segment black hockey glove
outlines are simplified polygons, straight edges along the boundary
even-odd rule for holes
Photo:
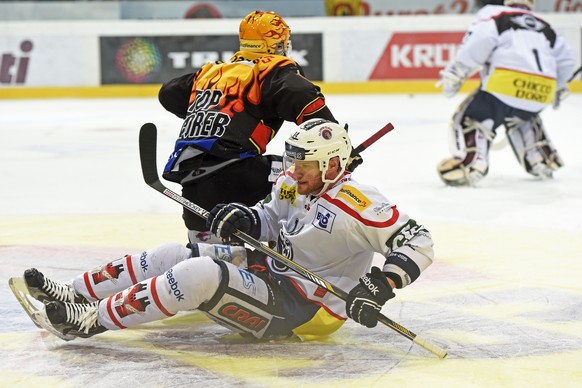
[[[206,224],[212,233],[223,238],[227,238],[233,233],[238,230],[258,239],[260,235],[260,222],[257,213],[242,203],[231,203],[229,204],[217,204],[210,212]]]
[[[387,301],[395,296],[389,283],[384,273],[377,267],[372,267],[371,273],[368,273],[359,279],[359,283],[350,291],[346,300],[346,312],[348,316],[355,321],[369,328],[375,327],[378,322],[378,316],[382,307]]]
[[[352,172],[354,171],[356,167],[357,167],[363,163],[363,159],[359,154],[357,155],[349,158],[348,163],[346,167],[347,171]]]
[[[350,157],[346,166],[346,170],[352,173],[355,169],[357,167],[363,163],[363,161],[362,157],[358,154],[354,156],[350,156]],[[344,127],[345,131],[348,132],[348,124],[346,123],[345,122]],[[354,149],[352,146],[352,151],[353,153]]]

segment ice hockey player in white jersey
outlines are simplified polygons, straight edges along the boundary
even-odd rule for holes
[[[252,260],[243,247],[196,244],[194,251],[177,244],[170,243],[132,256],[128,256],[78,276],[69,285],[52,281],[35,269],[26,270],[25,279],[32,295],[46,303],[46,313],[54,328],[70,336],[88,337],[109,330],[117,330],[171,316],[181,311],[201,310],[217,322],[243,335],[256,338],[309,338],[328,335],[339,329],[348,317],[368,327],[376,327],[381,307],[396,294],[392,291],[411,285],[433,261],[433,243],[429,232],[375,189],[354,181],[347,167],[352,146],[345,129],[334,122],[313,118],[297,128],[286,142],[284,159],[287,169],[278,178],[270,195],[255,206],[249,207],[239,203],[220,204],[211,210],[207,225],[212,233],[227,239],[238,229],[261,241],[276,241],[279,252],[339,288],[350,292],[346,302],[271,259],[258,255]],[[386,258],[381,268],[371,267],[375,252]],[[232,263],[252,261],[247,268]]]
[[[440,83],[447,98],[456,94],[466,78],[480,69],[481,86],[469,95],[459,106],[452,119],[450,145],[453,157],[442,161],[437,168],[440,177],[447,185],[456,186],[473,185],[487,175],[489,167],[489,151],[498,127],[503,124],[506,129],[507,138],[519,162],[528,173],[541,179],[551,178],[554,171],[564,164],[547,135],[539,113],[551,103],[556,109],[567,94],[567,83],[573,72],[575,64],[574,53],[562,37],[545,21],[531,11],[535,0],[505,0],[503,6],[487,5],[478,12],[474,22],[465,35],[454,60],[441,73]]]

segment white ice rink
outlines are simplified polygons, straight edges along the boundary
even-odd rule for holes
[[[349,122],[353,143],[358,144],[390,121],[396,128],[364,153],[364,164],[356,170],[355,179],[378,186],[387,197],[429,229],[435,242],[436,262],[409,288],[397,291],[397,297],[386,304],[382,312],[400,324],[447,349],[450,355],[442,361],[383,325],[369,330],[349,321],[330,339],[304,343],[284,342],[248,343],[209,321],[200,313],[183,314],[165,321],[65,343],[34,327],[6,286],[8,277],[21,275],[27,267],[36,266],[53,279],[63,281],[86,269],[167,241],[185,242],[180,206],[145,185],[140,172],[137,141],[139,128],[145,122],[154,122],[159,127],[158,150],[159,170],[172,149],[181,121],[163,110],[155,99],[57,100],[0,101],[0,386],[45,387],[117,387],[232,386],[255,387],[307,386],[408,387],[582,387],[582,134],[580,122],[582,94],[570,95],[559,111],[548,110],[541,113],[548,132],[566,164],[551,181],[537,181],[522,171],[509,146],[491,153],[490,173],[478,188],[445,188],[435,172],[436,163],[448,155],[447,128],[451,114],[464,95],[449,99],[436,95],[329,95],[328,104],[340,122]],[[268,151],[279,154],[291,126],[285,125]]]

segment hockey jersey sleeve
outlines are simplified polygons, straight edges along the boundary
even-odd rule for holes
[[[558,36],[555,43],[553,50],[554,55],[556,59],[557,69],[557,76],[556,80],[558,88],[565,86],[568,82],[573,73],[575,66],[575,56],[573,51],[564,39],[560,36]]]
[[[362,260],[372,260],[373,253],[378,253],[386,257],[382,269],[395,283],[397,288],[403,288],[415,281],[426,268],[431,265],[434,256],[432,239],[428,230],[395,206],[373,187],[361,185],[349,179],[333,188],[322,196],[307,203],[305,196],[297,195],[293,178],[289,176],[280,176],[273,188],[272,194],[255,208],[261,221],[261,240],[278,241],[281,225],[285,224],[286,238],[294,239],[292,248],[295,259],[299,258],[298,250],[302,252],[302,265],[321,270],[320,275],[324,276],[328,275],[338,285],[353,286],[361,274],[356,269],[362,266]],[[328,271],[336,260],[350,263],[339,275]],[[315,221],[320,219],[318,210],[323,208],[328,215],[327,221],[323,225]]]
[[[268,100],[271,105],[273,110],[277,112],[278,116],[287,121],[294,122],[299,125],[305,121],[314,118],[320,118],[332,121],[337,122],[330,110],[325,103],[325,99],[318,86],[309,81],[302,75],[299,67],[295,65],[285,65],[271,72],[263,87],[263,92],[264,98]]]
[[[397,288],[401,288],[405,287],[416,280],[425,269],[432,263],[434,255],[432,238],[428,230],[406,214],[400,213],[398,222],[399,228],[390,235],[386,241],[385,245],[388,249],[384,254],[386,259],[382,270],[389,278],[395,282]]]
[[[166,82],[162,86],[158,94],[159,101],[165,109],[182,119],[186,119],[187,112],[190,102],[190,98],[192,91],[193,84],[196,73],[189,73]]]
[[[461,65],[463,70],[470,73],[486,63],[490,55],[497,45],[497,40],[498,36],[495,24],[491,19],[487,20],[477,20],[466,33],[457,53],[457,58],[456,62]]]
[[[361,244],[370,243],[370,249],[385,256],[385,260],[382,270],[395,283],[397,288],[403,288],[415,281],[426,268],[432,264],[434,256],[433,241],[430,233],[424,226],[418,223],[407,214],[399,209],[382,195],[369,187],[361,187],[362,191],[371,202],[367,209],[361,213],[362,220],[367,220],[364,222],[354,223],[353,237],[357,236]]]

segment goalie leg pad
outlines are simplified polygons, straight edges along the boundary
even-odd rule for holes
[[[493,96],[477,89],[467,97],[459,106],[453,116],[450,129],[450,148],[453,158],[447,159],[438,164],[437,169],[440,177],[447,185],[458,186],[469,186],[474,185],[488,173],[490,144],[495,137],[495,130],[502,123],[506,106]]]
[[[469,167],[465,165],[463,160],[456,158],[449,158],[451,159],[446,159],[437,165],[437,171],[443,182],[450,186],[474,186],[479,181],[485,177],[489,169],[482,170],[478,168],[482,166]]]
[[[504,123],[507,130],[507,136],[516,157],[527,173],[542,179],[551,178],[554,171],[563,166],[563,162],[546,133],[543,123],[540,116],[536,114],[529,118],[521,118],[516,116],[507,118]]]
[[[465,98],[457,108],[451,120],[449,131],[449,148],[453,156],[463,159],[465,156],[465,142],[462,123],[466,110],[474,99],[477,91],[474,91]]]
[[[458,117],[455,117],[453,128],[454,147],[453,154],[453,158],[446,159],[440,162],[437,167],[437,171],[440,177],[447,185],[456,186],[473,186],[480,180],[487,175],[489,166],[488,157],[490,142],[493,136],[491,128],[493,121],[488,119],[482,122],[479,122],[467,116],[463,116],[462,122],[457,122]]]

